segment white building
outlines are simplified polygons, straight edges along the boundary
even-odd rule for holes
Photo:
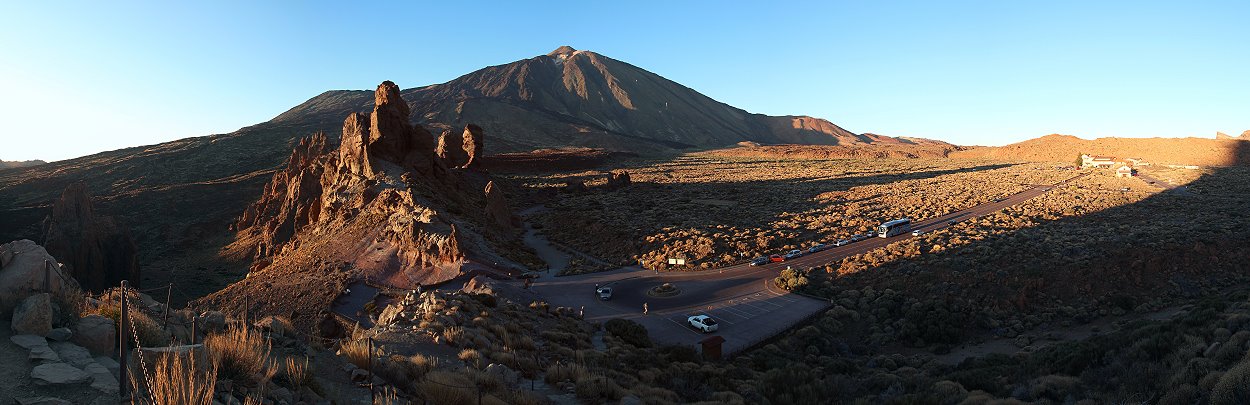
[[[1082,154],[1081,156],[1083,168],[1084,167],[1103,168],[1115,166],[1117,163],[1114,157]]]

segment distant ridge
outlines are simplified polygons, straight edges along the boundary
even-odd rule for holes
[[[6,161],[0,160],[0,169],[9,168],[17,168],[35,166],[40,165],[48,163],[41,160],[15,161]]]
[[[1187,165],[1217,166],[1246,165],[1250,160],[1250,144],[1243,140],[1200,138],[1119,138],[1111,137],[1088,140],[1069,135],[1053,134],[999,147],[982,147],[951,153],[951,158],[986,158],[1029,161],[1073,162],[1080,153],[1107,155],[1120,158],[1142,158],[1153,163]]]

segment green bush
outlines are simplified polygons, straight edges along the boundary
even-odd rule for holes
[[[651,347],[652,343],[646,329],[640,324],[631,320],[619,319],[611,319],[604,324],[605,330],[615,336],[632,345],[639,347]]]

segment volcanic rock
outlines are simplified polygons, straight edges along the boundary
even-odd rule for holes
[[[44,245],[49,253],[60,258],[69,270],[70,275],[85,289],[91,291],[102,291],[107,288],[119,285],[121,280],[129,280],[132,286],[140,287],[140,278],[136,245],[130,234],[111,217],[99,215],[94,210],[85,185],[81,182],[75,182],[66,187],[59,200],[54,203],[51,214],[43,221]]]
[[[612,170],[607,182],[603,187],[610,190],[624,187],[632,184],[630,177],[628,172],[623,170]]]
[[[484,147],[484,134],[481,128],[472,124],[467,124],[462,132],[457,134],[453,131],[444,132],[439,139],[436,155],[440,158],[444,165],[451,168],[464,168],[469,169],[478,168],[481,164]]]
[[[114,321],[106,317],[94,313],[78,320],[71,338],[73,342],[96,354],[110,354],[117,348],[116,343],[117,330]]]
[[[434,139],[425,128],[412,126],[409,122],[410,108],[401,96],[399,87],[392,82],[386,80],[376,88],[375,95],[375,106],[371,117],[367,149],[371,157],[396,163],[405,169],[412,168],[422,173],[431,173],[433,168]]]
[[[36,291],[42,291],[46,289],[53,293],[59,292],[66,287],[78,288],[73,279],[68,276],[54,258],[42,247],[29,240],[19,240],[9,243],[0,245],[0,256],[11,258],[0,269],[0,311],[8,311]]]
[[[83,371],[65,363],[48,363],[37,366],[32,370],[31,377],[34,381],[36,385],[58,385],[87,383],[91,380],[91,376]]]
[[[371,178],[373,174],[369,159],[367,147],[369,128],[364,114],[354,112],[349,114],[343,124],[339,155],[340,167],[351,173]]]
[[[485,186],[485,197],[486,201],[485,212],[487,216],[494,224],[504,228],[513,228],[517,226],[518,222],[513,215],[501,190],[491,181]]]

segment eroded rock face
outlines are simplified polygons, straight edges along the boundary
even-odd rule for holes
[[[496,225],[505,228],[512,228],[516,226],[517,222],[513,215],[501,190],[498,189],[492,181],[489,181],[484,189],[486,202],[485,211],[487,217]]]
[[[367,148],[371,157],[399,164],[404,169],[412,169],[425,174],[431,173],[434,167],[434,141],[432,135],[422,127],[414,126],[409,123],[410,108],[401,96],[399,87],[391,81],[384,81],[375,92],[375,107],[371,116]]]
[[[275,249],[290,241],[297,231],[318,220],[321,214],[321,205],[323,189],[321,182],[327,165],[319,163],[317,159],[327,154],[329,150],[325,134],[318,134],[311,137],[302,139],[292,153],[286,169],[275,174],[256,203],[246,209],[236,224],[237,229],[258,228],[255,257],[267,257],[274,253]]]
[[[337,151],[329,150],[322,134],[300,142],[286,168],[274,176],[261,198],[241,216],[235,226],[240,234],[228,250],[245,252],[254,259],[253,271],[265,269],[290,251],[313,245],[321,259],[345,262],[370,277],[385,278],[394,285],[431,284],[457,276],[465,257],[456,217],[441,208],[448,205],[483,204],[491,208],[491,222],[510,223],[513,219],[501,194],[488,190],[487,202],[468,185],[482,181],[480,173],[451,173],[446,168],[475,166],[483,144],[481,129],[469,124],[459,136],[444,135],[436,152],[432,138],[423,128],[408,124],[408,108],[394,83],[384,81],[375,92],[375,106],[367,123],[361,113],[350,114],[344,121],[342,142]],[[473,234],[471,240],[484,241],[480,234]]]
[[[604,187],[608,189],[615,189],[624,187],[632,184],[630,177],[628,172],[623,170],[614,170],[609,173],[608,180]]]
[[[96,213],[85,185],[80,182],[72,184],[65,189],[59,200],[55,202],[51,213],[44,221],[44,246],[50,254],[59,258],[67,267],[71,276],[86,290],[99,291],[119,285],[121,280],[129,280],[132,286],[140,287],[140,279],[136,245],[130,234],[112,218]]]
[[[14,311],[11,323],[12,329],[15,333],[45,336],[51,331],[53,314],[50,295],[46,293],[41,293],[26,298],[18,305]]]

